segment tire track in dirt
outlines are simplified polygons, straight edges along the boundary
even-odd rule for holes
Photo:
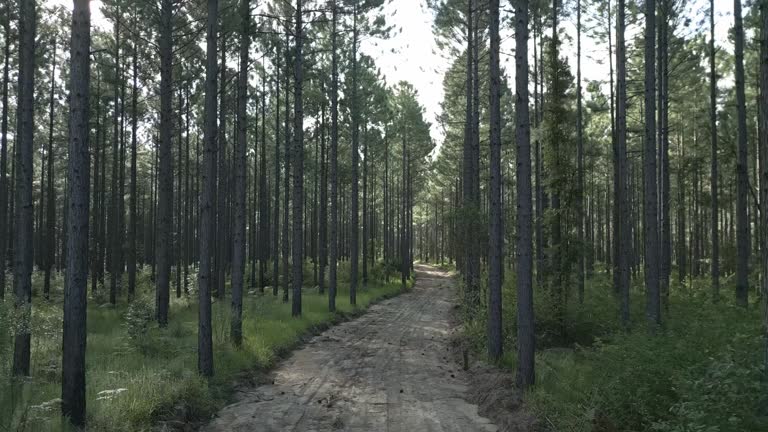
[[[264,385],[239,392],[235,402],[221,410],[213,421],[202,429],[206,432],[272,431],[321,432],[341,431],[358,432],[387,431],[493,432],[498,430],[489,420],[479,416],[477,406],[467,402],[467,377],[453,361],[449,352],[450,336],[449,316],[456,293],[449,275],[432,267],[417,265],[417,282],[413,290],[375,305],[358,319],[338,325],[313,338],[305,347],[296,351],[272,372],[273,384]]]

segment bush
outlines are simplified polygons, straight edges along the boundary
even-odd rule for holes
[[[751,307],[745,311],[725,298],[718,305],[711,302],[709,280],[689,280],[683,287],[673,281],[668,311],[663,312],[664,327],[652,334],[646,326],[644,311],[645,299],[641,280],[633,281],[631,296],[632,333],[624,333],[618,318],[618,306],[611,287],[611,280],[602,273],[596,273],[586,286],[585,302],[581,305],[572,297],[566,309],[566,338],[561,337],[558,319],[554,319],[552,300],[543,289],[534,291],[537,339],[537,383],[528,397],[529,405],[549,430],[581,432],[656,431],[685,432],[731,432],[768,430],[768,384],[764,375],[762,354],[764,341],[761,336],[759,308]],[[504,366],[515,367],[516,295],[514,275],[509,274],[503,288],[504,331],[506,335]],[[485,353],[485,307],[466,322],[465,330],[479,353]],[[722,293],[733,292],[733,278],[723,278]]]
[[[147,334],[155,313],[153,305],[146,296],[138,295],[129,305],[125,317],[125,324],[127,336],[130,341],[134,343],[140,342]]]

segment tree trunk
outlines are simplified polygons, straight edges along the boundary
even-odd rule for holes
[[[230,333],[233,343],[237,347],[242,346],[242,325],[243,287],[245,264],[246,176],[246,150],[248,126],[247,106],[248,102],[248,69],[250,42],[250,7],[249,0],[241,0],[240,16],[242,20],[242,26],[240,38],[240,70],[238,76],[238,91],[237,118],[238,130],[234,155],[235,168],[234,201],[235,212],[234,219],[232,263],[232,273],[231,326]]]
[[[136,265],[137,244],[136,240],[137,232],[137,202],[138,198],[137,173],[137,151],[138,113],[138,46],[134,41],[133,64],[132,105],[132,122],[130,179],[129,224],[129,235],[128,258],[127,262],[128,268],[128,292],[129,300],[133,299],[136,286]]]
[[[352,181],[351,185],[350,220],[350,237],[349,242],[351,258],[350,273],[350,304],[356,305],[356,294],[358,283],[358,269],[359,259],[358,230],[359,212],[358,208],[359,188],[359,110],[357,96],[358,62],[357,55],[358,33],[358,1],[356,0],[353,7],[352,65],[351,113],[350,113],[352,125],[351,158]]]
[[[267,173],[266,150],[266,78],[262,75],[262,88],[261,113],[262,119],[260,157],[259,180],[259,203],[260,207],[259,216],[259,241],[258,250],[260,251],[259,260],[259,284],[260,292],[263,294],[265,286],[265,276],[267,269],[267,262],[270,256],[270,241],[269,236],[270,210],[268,192]],[[258,110],[256,117],[258,121]]]
[[[215,183],[214,168],[216,160],[217,128],[216,114],[217,96],[217,34],[218,0],[208,0],[207,30],[205,100],[204,113],[204,139],[205,145],[202,172],[202,189],[200,197],[200,244],[198,284],[199,307],[198,338],[198,370],[201,375],[209,377],[214,374],[213,363],[212,330],[211,321],[211,259],[213,243],[214,221],[214,193]]]
[[[487,331],[489,357],[494,361],[500,361],[503,351],[502,316],[502,287],[503,249],[503,212],[501,200],[501,112],[500,103],[501,91],[499,58],[500,54],[499,15],[499,0],[490,0],[490,206],[488,292],[489,290]],[[530,172],[528,178],[530,180]]]
[[[368,209],[368,170],[369,160],[367,132],[367,123],[364,129],[363,158],[363,188],[362,219],[363,223],[362,232],[362,284],[363,288],[367,288],[368,276],[369,240],[370,227],[368,218],[369,214]]]
[[[627,137],[627,104],[625,26],[625,0],[619,0],[617,7],[617,26],[616,63],[617,67],[616,88],[616,141],[618,161],[618,181],[614,185],[618,208],[614,215],[614,234],[613,239],[614,249],[617,253],[618,274],[620,305],[620,317],[624,327],[628,328],[630,324],[630,264],[629,255],[631,244],[630,200],[628,182]]]
[[[532,197],[530,131],[528,107],[528,0],[519,0],[515,15],[515,34],[516,48],[515,52],[516,78],[515,112],[516,116],[517,182],[517,275],[516,279],[517,291],[517,353],[518,359],[516,375],[516,385],[524,390],[535,383],[534,363],[535,359],[535,344],[532,275],[533,262],[532,239]]]
[[[327,266],[328,256],[328,199],[327,195],[328,187],[328,180],[326,140],[326,105],[322,103],[321,112],[321,148],[320,165],[321,169],[320,188],[319,230],[319,273],[318,277],[319,281],[319,290],[320,294],[324,294],[326,285],[325,278],[325,270]],[[323,80],[321,83],[322,88],[321,93],[325,98],[325,84]]]
[[[761,128],[759,132],[761,152],[764,158],[760,163],[762,177],[760,182],[761,192],[760,203],[768,203],[768,129],[768,83],[768,2],[762,1],[760,5],[761,38],[760,69],[760,85],[761,91],[759,99],[760,103],[758,108],[760,116],[759,127]],[[762,224],[762,273],[761,277],[762,287],[761,301],[762,300],[765,373],[768,373],[768,210],[764,204],[761,210]]]
[[[289,266],[289,257],[291,246],[291,225],[289,225],[290,203],[290,193],[291,153],[290,114],[290,75],[288,71],[290,63],[290,51],[288,35],[289,31],[288,24],[286,24],[285,35],[285,117],[284,129],[285,127],[284,158],[284,199],[283,230],[282,234],[283,240],[282,249],[283,271],[283,302],[287,303],[289,300],[289,291],[291,270]]]
[[[110,272],[110,304],[115,305],[120,289],[119,284],[121,283],[119,258],[120,252],[120,245],[118,236],[119,224],[119,162],[120,158],[119,139],[119,103],[121,79],[120,62],[120,48],[121,42],[119,12],[120,14],[121,2],[117,0],[116,5],[118,15],[115,19],[114,29],[115,37],[115,43],[114,64],[116,77],[113,90],[113,102],[112,125],[113,129],[112,138],[112,170],[110,206],[108,218],[109,222],[108,228],[109,248],[106,262]]]
[[[644,269],[646,293],[646,315],[651,326],[657,326],[661,324],[661,318],[659,288],[659,249],[657,172],[655,99],[656,79],[656,1],[646,1],[645,6],[645,96],[644,100],[645,116],[644,157],[644,180],[643,203],[644,217],[643,223],[644,231]]]
[[[64,305],[62,351],[62,414],[76,427],[84,426],[86,418],[86,395],[85,362],[87,333],[86,328],[88,268],[90,161],[88,144],[89,138],[90,43],[90,19],[89,0],[75,0],[72,16],[72,28],[70,86],[70,136],[68,170],[67,263]]]
[[[737,102],[737,125],[738,133],[736,167],[736,182],[737,186],[736,197],[737,253],[736,286],[736,299],[738,304],[743,307],[747,307],[749,287],[748,281],[749,263],[749,223],[747,215],[748,198],[747,143],[746,106],[744,68],[744,35],[741,0],[734,0],[734,9],[735,25],[734,29],[735,49],[735,78]]]
[[[669,303],[669,290],[671,267],[670,200],[669,150],[668,127],[669,92],[668,43],[670,4],[668,0],[661,0],[660,7],[659,44],[658,48],[659,56],[658,60],[659,80],[658,91],[659,97],[658,104],[659,110],[658,114],[659,160],[659,207],[660,241],[661,250],[659,268],[660,277],[659,290],[664,309],[668,311]]]
[[[227,182],[228,169],[227,162],[226,105],[227,79],[227,63],[226,59],[227,49],[227,39],[222,22],[219,29],[221,36],[221,62],[219,67],[220,79],[219,106],[218,105],[219,127],[217,135],[218,143],[216,175],[217,181],[217,186],[214,198],[216,203],[215,229],[214,254],[214,264],[215,296],[220,299],[224,299],[226,274],[225,267],[225,254],[227,247],[226,225],[227,197],[229,189]]]
[[[19,20],[19,62],[17,96],[17,136],[15,150],[17,171],[15,175],[15,190],[14,267],[15,307],[20,326],[15,335],[12,373],[16,376],[28,376],[30,372],[30,356],[31,340],[30,331],[32,290],[31,277],[33,269],[33,225],[34,221],[33,202],[33,162],[35,55],[36,19],[36,0],[21,0]]]
[[[55,241],[55,198],[53,184],[53,171],[54,159],[53,155],[54,115],[55,98],[56,80],[54,79],[56,67],[56,54],[57,42],[54,37],[53,44],[53,54],[51,78],[51,85],[49,101],[49,129],[48,144],[46,152],[47,163],[45,164],[47,169],[46,178],[47,182],[45,195],[46,201],[43,209],[43,198],[41,195],[41,217],[45,209],[46,219],[46,230],[45,249],[40,252],[44,255],[42,258],[44,269],[44,282],[43,293],[46,300],[50,299],[51,277],[51,273],[55,259],[56,242]]]
[[[9,76],[10,50],[11,33],[10,32],[10,0],[6,0],[5,5],[5,18],[3,21],[4,37],[5,41],[4,48],[4,60],[2,84],[2,118],[0,121],[0,300],[5,299],[6,281],[6,276],[8,244],[9,231],[5,230],[8,224],[8,194],[9,192],[7,174],[8,152],[8,119],[9,111],[8,107],[9,103],[8,98]]]
[[[336,308],[335,301],[337,286],[338,237],[338,69],[337,36],[338,13],[336,0],[332,0],[331,6],[332,10],[332,72],[331,95],[331,147],[330,152],[331,202],[330,241],[329,284],[329,312],[335,312]]]
[[[294,167],[292,172],[293,180],[293,211],[292,272],[292,289],[293,293],[292,306],[292,317],[300,316],[302,312],[301,293],[303,281],[303,197],[304,191],[303,186],[303,160],[304,156],[303,143],[303,124],[304,120],[303,103],[303,59],[302,55],[303,36],[302,9],[302,0],[297,0],[295,18],[294,98],[294,139],[292,163]]]
[[[277,297],[279,289],[280,281],[279,275],[280,247],[280,129],[281,125],[280,120],[280,72],[281,46],[279,42],[276,43],[275,69],[276,76],[275,81],[275,96],[276,100],[275,117],[275,177],[274,216],[273,239],[273,295]]]
[[[475,247],[479,241],[474,220],[479,216],[479,196],[474,195],[479,186],[475,184],[475,180],[478,176],[477,170],[479,163],[476,159],[477,153],[475,149],[475,99],[474,84],[476,78],[474,73],[475,69],[474,52],[476,43],[474,39],[476,34],[474,13],[477,5],[475,0],[467,2],[468,7],[466,20],[467,26],[466,73],[466,104],[463,158],[463,207],[464,243],[465,247],[463,265],[463,270],[465,281],[465,299],[466,307],[475,309],[480,303],[479,282],[479,250]]]
[[[161,66],[160,70],[161,76],[160,90],[161,106],[158,178],[159,185],[158,192],[158,226],[156,251],[157,269],[156,291],[157,297],[157,319],[160,326],[165,327],[168,321],[172,236],[173,224],[173,173],[172,140],[173,122],[172,101],[173,91],[172,72],[173,52],[172,48],[173,12],[173,0],[163,0],[161,4],[160,54]]]
[[[587,249],[585,243],[585,191],[584,166],[583,112],[581,74],[581,0],[577,0],[576,8],[577,16],[577,76],[576,80],[577,102],[577,170],[578,179],[577,216],[578,253],[577,286],[579,303],[583,304],[584,299],[585,257]]]

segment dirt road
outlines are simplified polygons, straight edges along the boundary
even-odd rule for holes
[[[449,355],[449,315],[455,290],[447,274],[426,266],[417,266],[417,283],[412,291],[373,306],[360,318],[337,326],[312,339],[304,348],[297,351],[273,372],[274,384],[257,387],[239,393],[236,402],[220,411],[216,419],[202,430],[209,432],[240,431],[266,432],[271,431],[321,432],[330,431],[374,432],[378,431],[401,432],[439,431],[452,432],[497,431],[497,427],[478,415],[476,406],[465,402],[467,390],[466,377]]]

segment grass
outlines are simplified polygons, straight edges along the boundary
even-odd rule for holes
[[[302,336],[364,310],[376,300],[395,295],[400,291],[399,279],[388,284],[373,281],[357,294],[357,307],[348,303],[348,277],[341,265],[336,315],[327,312],[327,295],[320,295],[317,288],[305,288],[303,295],[303,314],[299,319],[290,316],[290,303],[283,303],[280,295],[249,293],[244,300],[243,347],[236,350],[229,341],[229,300],[213,301],[214,377],[207,381],[197,374],[197,304],[192,300],[195,296],[176,298],[172,295],[169,326],[161,330],[151,319],[154,312],[148,275],[142,274],[140,280],[141,294],[130,308],[124,304],[114,308],[90,301],[88,309],[87,380],[87,404],[89,431],[133,431],[148,430],[160,419],[180,419],[186,421],[203,421],[225,404],[236,382],[250,379],[274,365],[281,355],[301,341]],[[58,292],[49,303],[35,298],[32,325],[32,377],[22,382],[0,381],[0,430],[42,431],[63,429],[59,413],[61,349],[61,308]],[[7,378],[12,353],[10,301],[3,306],[0,302],[0,329],[8,330],[0,342],[0,373]]]
[[[768,430],[768,389],[764,366],[760,308],[755,303],[746,310],[735,305],[731,299],[734,287],[732,278],[723,277],[721,289],[723,299],[717,304],[711,303],[709,280],[705,278],[689,281],[684,285],[672,284],[668,311],[663,312],[664,327],[654,332],[649,331],[644,318],[645,297],[640,281],[634,281],[631,296],[632,323],[630,332],[623,331],[618,319],[618,307],[611,288],[611,281],[603,274],[596,274],[587,282],[585,304],[579,305],[572,292],[566,311],[567,335],[562,337],[558,321],[554,319],[552,301],[543,290],[535,290],[535,308],[537,330],[536,385],[526,396],[527,403],[547,430],[569,432],[667,431],[674,432],[735,432]],[[504,286],[505,357],[500,365],[515,370],[515,292],[514,275],[510,274]],[[467,332],[479,353],[485,352],[485,310],[467,324]]]

